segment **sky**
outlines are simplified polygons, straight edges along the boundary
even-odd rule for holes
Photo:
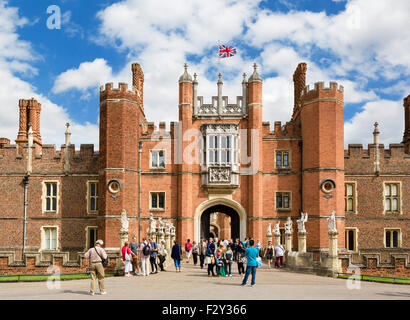
[[[217,42],[237,47],[237,55],[220,61],[223,84],[223,95],[227,95],[232,104],[241,93],[242,73],[252,74],[254,61],[263,79],[263,120],[272,123],[279,120],[284,124],[291,119],[293,107],[293,73],[299,62],[307,62],[307,83],[335,81],[344,86],[345,147],[350,143],[372,144],[373,123],[378,121],[381,144],[400,143],[403,137],[404,123],[403,98],[410,94],[410,30],[408,19],[410,12],[410,1],[406,0],[210,0],[149,0],[87,0],[0,0],[0,120],[0,137],[8,137],[13,144],[18,132],[18,100],[35,97],[42,105],[41,120],[41,133],[43,144],[64,144],[65,123],[71,123],[71,142],[79,149],[81,143],[93,143],[98,150],[99,87],[107,82],[132,84],[131,63],[138,62],[142,66],[145,77],[144,90],[144,107],[148,122],[166,121],[169,129],[169,122],[178,120],[178,78],[183,73],[185,61],[189,64],[188,73],[198,73],[198,95],[204,96],[204,102],[208,104],[217,93]]]

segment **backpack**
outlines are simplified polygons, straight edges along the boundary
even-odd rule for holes
[[[144,253],[142,254],[146,256],[150,255],[150,248],[149,244],[145,244],[145,247],[144,245],[142,252]]]
[[[232,259],[232,253],[230,253],[226,252],[225,255],[226,260],[227,260],[231,261]]]

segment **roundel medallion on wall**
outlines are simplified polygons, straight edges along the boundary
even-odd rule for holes
[[[108,189],[108,190],[112,195],[110,196],[114,197],[118,197],[117,193],[121,190],[122,186],[121,181],[116,179],[113,179],[109,180],[107,185]]]
[[[336,186],[334,180],[330,179],[325,179],[320,183],[320,187],[322,191],[323,192],[327,194],[328,194],[332,193]]]

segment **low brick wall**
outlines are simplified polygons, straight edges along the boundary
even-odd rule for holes
[[[391,254],[391,263],[384,263],[380,262],[380,254],[364,254],[362,257],[362,263],[351,263],[351,257],[348,255],[341,255],[340,259],[342,268],[342,273],[352,274],[356,273],[353,270],[354,267],[359,267],[361,275],[377,276],[392,277],[410,277],[409,254]]]
[[[14,253],[0,253],[0,275],[33,275],[46,274],[50,273],[53,266],[58,267],[60,274],[67,274],[86,273],[86,270],[89,266],[89,260],[79,256],[77,261],[68,261],[68,253],[61,253],[52,255],[51,259],[46,261],[41,261],[41,254],[37,253],[31,254],[27,254],[24,259],[19,261],[15,259]],[[109,261],[109,265],[105,268],[105,271],[111,273],[115,272],[116,264],[118,255],[114,254],[109,255],[108,257]]]

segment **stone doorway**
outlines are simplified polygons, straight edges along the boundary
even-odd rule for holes
[[[224,205],[214,205],[204,210],[201,216],[200,239],[207,239],[213,235],[221,239],[234,239],[240,237],[240,218],[238,212],[234,209],[228,206]]]

